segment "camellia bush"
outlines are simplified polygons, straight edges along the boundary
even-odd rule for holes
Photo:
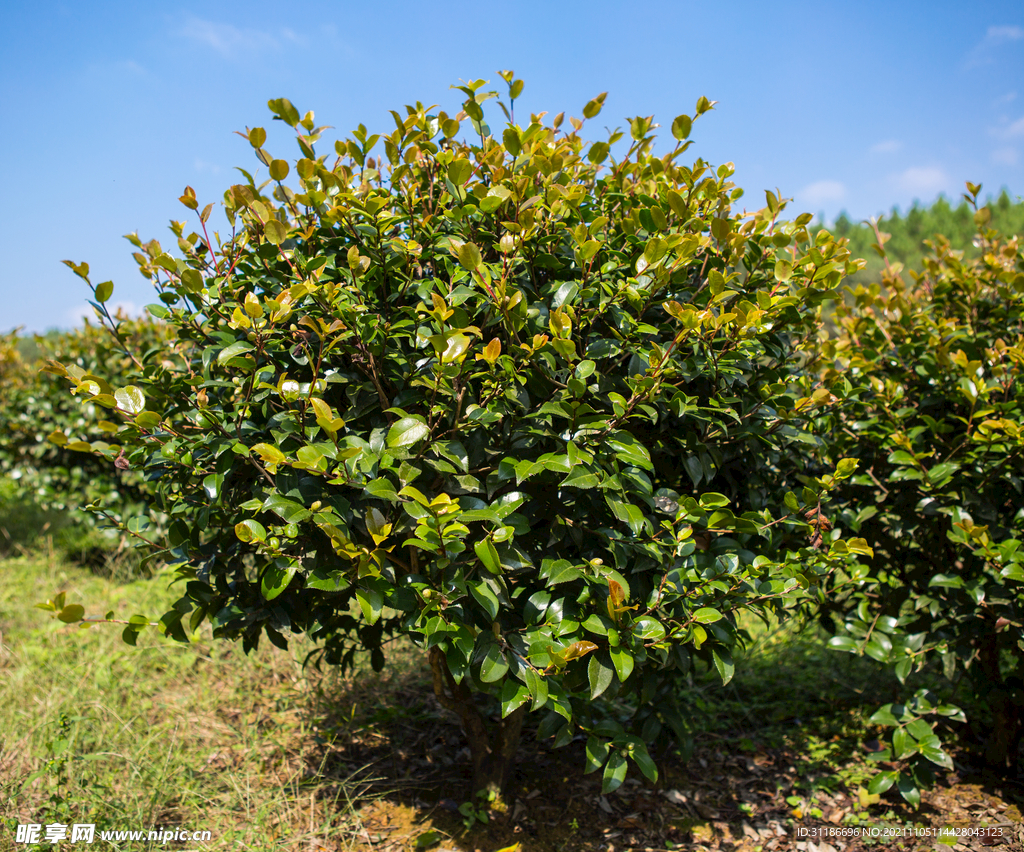
[[[166,351],[167,340],[174,333],[153,319],[131,319],[123,314],[104,316],[117,331],[113,336],[108,328],[88,323],[72,331],[25,338],[14,332],[0,337],[0,474],[9,484],[11,497],[49,512],[66,512],[72,524],[83,527],[110,526],[103,516],[83,511],[88,504],[103,510],[115,524],[146,513],[153,497],[142,473],[118,471],[107,459],[75,450],[104,449],[104,444],[121,426],[107,419],[105,410],[90,400],[82,402],[67,394],[67,382],[42,369],[48,360],[58,360],[74,373],[103,373],[111,383],[124,384],[139,365],[127,352],[149,353]]]
[[[820,587],[820,614],[835,631],[832,646],[892,665],[901,682],[929,664],[940,663],[950,682],[964,679],[988,716],[970,720],[976,731],[987,733],[986,760],[993,767],[1016,768],[1024,720],[1024,552],[1020,549],[1024,520],[1024,396],[1020,377],[1024,358],[1024,261],[1018,236],[1007,240],[988,227],[989,209],[976,209],[978,260],[967,260],[942,237],[936,237],[923,271],[906,276],[899,264],[887,265],[880,285],[856,286],[836,309],[837,337],[820,344],[824,388],[853,387],[840,405],[825,406],[812,429],[827,437],[818,447],[820,465],[844,456],[859,460],[859,471],[833,491],[833,515],[868,542],[874,554],[851,574],[837,574]],[[964,721],[963,710],[922,690],[910,690],[902,702],[880,709],[873,720],[891,728],[891,744],[875,757],[895,765],[877,776],[871,790],[877,793],[895,784],[907,799],[916,803],[920,786],[931,783],[932,766],[954,768],[939,739],[938,721]],[[967,200],[976,208],[979,186],[968,184]],[[878,251],[885,259],[884,234],[879,233]]]
[[[493,133],[483,116],[484,80],[461,86],[466,101],[456,116],[408,105],[388,135],[362,128],[321,154],[321,128],[284,98],[269,102],[275,117],[295,129],[301,156],[293,165],[267,151],[264,128],[244,133],[269,179],[252,176],[223,195],[231,235],[209,234],[211,211],[187,188],[180,201],[197,215],[195,233],[174,222],[180,255],[138,242],[141,267],[161,293],[151,312],[177,332],[168,352],[147,354],[132,381],[119,386],[57,362],[49,368],[72,381],[72,391],[120,417],[115,444],[92,447],[106,462],[144,473],[171,521],[167,537],[151,537],[144,521],[126,527],[175,568],[183,582],[181,599],[159,622],[168,635],[184,641],[207,620],[217,635],[254,647],[263,635],[279,647],[298,632],[321,642],[315,660],[347,667],[360,649],[381,669],[386,639],[403,633],[427,650],[437,699],[460,717],[471,747],[475,788],[500,800],[508,786],[524,716],[542,712],[538,735],[563,745],[585,732],[588,767],[603,770],[606,792],[622,783],[630,759],[651,779],[657,772],[645,746],[665,729],[685,735],[669,686],[696,662],[731,678],[740,612],[776,609],[869,549],[816,522],[822,501],[857,465],[842,459],[798,493],[779,493],[772,470],[793,442],[813,440],[802,428],[828,395],[813,387],[799,345],[819,332],[816,307],[856,265],[827,233],[809,234],[806,215],[784,224],[776,194],[756,213],[736,213],[732,166],[680,165],[693,121],[713,107],[706,98],[671,124],[674,147],[655,157],[654,121],[639,116],[604,140],[585,142],[580,130],[602,110],[603,94],[585,105],[582,119],[535,115],[518,125],[511,110],[524,84],[505,71],[509,98],[504,129]],[[598,698],[635,696],[636,716],[626,721],[600,713]],[[59,597],[48,605],[66,622],[82,620],[84,609]],[[499,702],[501,721],[489,727],[480,696]],[[148,620],[137,616],[124,631],[130,642]],[[111,295],[93,288],[97,309]]]

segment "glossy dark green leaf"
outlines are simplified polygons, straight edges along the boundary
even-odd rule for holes
[[[628,768],[626,758],[620,753],[616,751],[611,754],[606,765],[604,770],[601,790],[602,794],[607,794],[619,788],[625,779]]]
[[[910,773],[902,771],[899,776],[897,786],[898,790],[901,795],[911,806],[915,808],[919,807],[921,799],[920,795],[920,791],[914,778]]]
[[[531,693],[527,686],[509,677],[503,684],[500,697],[502,719],[506,717],[521,706],[531,700]],[[483,682],[489,682],[483,676],[483,667],[481,673]]]
[[[401,448],[411,446],[426,438],[430,433],[429,425],[416,418],[412,417],[405,417],[395,422],[389,430],[386,441],[389,448]]]
[[[283,497],[279,494],[273,494],[264,501],[263,509],[276,514],[286,523],[300,523],[308,518],[313,514],[305,507],[296,501]]]
[[[492,642],[488,647],[481,662],[480,673],[480,680],[485,683],[492,683],[501,680],[508,672],[509,664],[498,645]],[[526,701],[529,696],[528,690],[522,686],[522,702]]]
[[[468,584],[468,588],[472,596],[484,610],[491,621],[495,620],[501,605],[497,597],[489,586],[483,582],[472,582]]]
[[[298,565],[278,559],[264,571],[261,582],[261,593],[266,600],[273,600],[285,591],[297,570]]]
[[[722,681],[723,685],[727,684],[733,677],[735,669],[731,654],[727,648],[715,648],[712,652],[712,656],[715,667]]]
[[[547,703],[549,691],[547,678],[533,668],[527,667],[524,672],[525,680],[533,700],[531,707],[531,711],[540,709]]]
[[[356,590],[356,597],[360,608],[368,624],[372,625],[376,623],[380,616],[383,605],[383,598],[380,592],[375,589],[358,587]]]
[[[218,355],[218,363],[223,364],[239,355],[252,351],[255,347],[249,342],[244,340],[240,340],[224,348]]]
[[[658,772],[657,767],[650,755],[644,742],[636,740],[630,756],[647,779],[652,782],[657,782],[658,778]]]
[[[614,676],[614,668],[604,659],[602,654],[591,654],[588,666],[588,678],[590,686],[590,697],[592,701],[600,696],[610,685]]]
[[[585,748],[585,758],[586,760],[584,772],[586,774],[597,770],[604,766],[609,754],[609,750],[608,743],[597,737],[593,736],[589,736]]]

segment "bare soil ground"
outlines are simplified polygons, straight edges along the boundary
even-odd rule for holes
[[[885,796],[875,804],[862,803],[856,787],[842,782],[869,776],[864,756],[873,743],[842,758],[843,734],[832,735],[837,749],[809,745],[799,734],[773,748],[758,742],[757,736],[710,735],[697,743],[691,759],[685,764],[668,754],[659,761],[661,775],[656,785],[631,778],[616,792],[602,797],[600,772],[584,776],[583,739],[554,751],[525,732],[517,768],[518,797],[508,818],[483,822],[459,810],[470,798],[468,752],[456,720],[435,702],[425,682],[388,695],[387,714],[333,745],[325,769],[330,772],[364,765],[377,780],[364,786],[369,801],[355,808],[352,839],[356,848],[384,852],[430,849],[440,852],[645,852],[704,849],[731,852],[858,852],[863,849],[1024,849],[1023,784],[972,772],[967,753],[957,754],[957,771],[942,778],[935,789],[924,794],[916,812],[897,796]],[[939,839],[941,829],[958,829],[961,837]],[[325,841],[320,849],[342,849]]]

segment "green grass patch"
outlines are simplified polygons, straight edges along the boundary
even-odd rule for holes
[[[0,817],[8,823],[95,822],[98,828],[211,830],[212,840],[189,849],[364,849],[374,824],[398,826],[413,839],[439,826],[451,842],[461,829],[425,812],[436,801],[459,800],[461,733],[434,703],[422,654],[405,639],[393,643],[384,672],[373,674],[366,654],[347,678],[301,666],[312,645],[293,639],[288,653],[265,644],[247,657],[238,645],[210,639],[208,629],[189,647],[144,630],[135,649],[123,644],[118,625],[68,626],[32,606],[65,591],[68,601],[86,604],[89,612],[158,615],[177,597],[166,576],[110,579],[68,562],[55,549],[0,561],[5,580],[0,593]],[[742,798],[751,763],[761,772],[757,790],[774,791],[775,819],[798,813],[810,819],[856,797],[875,769],[865,758],[881,731],[868,721],[873,710],[897,696],[898,682],[873,661],[828,650],[817,627],[792,619],[781,625],[746,624],[754,639],[737,661],[736,678],[724,687],[715,673],[693,672],[679,688],[696,749],[689,765],[670,751],[662,755],[663,787],[686,787],[699,761],[705,773],[725,773],[717,806],[723,814],[768,813],[769,802]],[[529,731],[522,746],[523,771],[539,760],[569,761],[567,752],[546,754]],[[843,824],[885,817],[895,800],[849,809]],[[543,785],[557,779],[546,769],[527,782],[553,796]],[[920,685],[942,688],[942,678],[925,676]]]
[[[98,828],[211,830],[212,842],[192,848],[312,849],[315,839],[332,836],[334,845],[355,834],[352,804],[365,791],[368,768],[327,762],[331,741],[352,732],[336,722],[325,732],[318,721],[346,688],[331,671],[322,675],[300,665],[310,646],[296,641],[288,653],[267,646],[247,656],[234,644],[203,639],[190,646],[178,645],[153,632],[142,632],[136,649],[123,644],[117,625],[101,624],[88,629],[65,625],[32,605],[65,590],[69,601],[85,603],[91,612],[115,611],[119,616],[161,613],[176,598],[165,577],[115,583],[51,554],[33,554],[0,562],[5,580],[0,592],[0,816],[11,830],[16,823],[95,822]],[[364,672],[360,678],[371,695],[376,679]]]

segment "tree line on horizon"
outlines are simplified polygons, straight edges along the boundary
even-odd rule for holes
[[[901,262],[905,268],[920,271],[923,267],[923,258],[931,252],[926,243],[940,233],[948,239],[952,248],[965,251],[966,258],[974,258],[980,256],[980,249],[974,244],[978,233],[973,210],[963,198],[957,206],[953,206],[944,194],[930,205],[925,206],[916,201],[904,215],[895,205],[888,215],[880,217],[877,224],[880,231],[891,236],[885,245],[890,263]],[[845,279],[849,284],[866,284],[880,279],[885,262],[872,247],[876,242],[874,231],[867,220],[852,220],[844,210],[828,229],[837,238],[847,238],[851,257],[865,259],[868,266]],[[987,205],[991,212],[990,227],[1004,234],[1024,234],[1024,200],[1019,195],[1014,198],[1004,186],[997,198],[989,198]]]

